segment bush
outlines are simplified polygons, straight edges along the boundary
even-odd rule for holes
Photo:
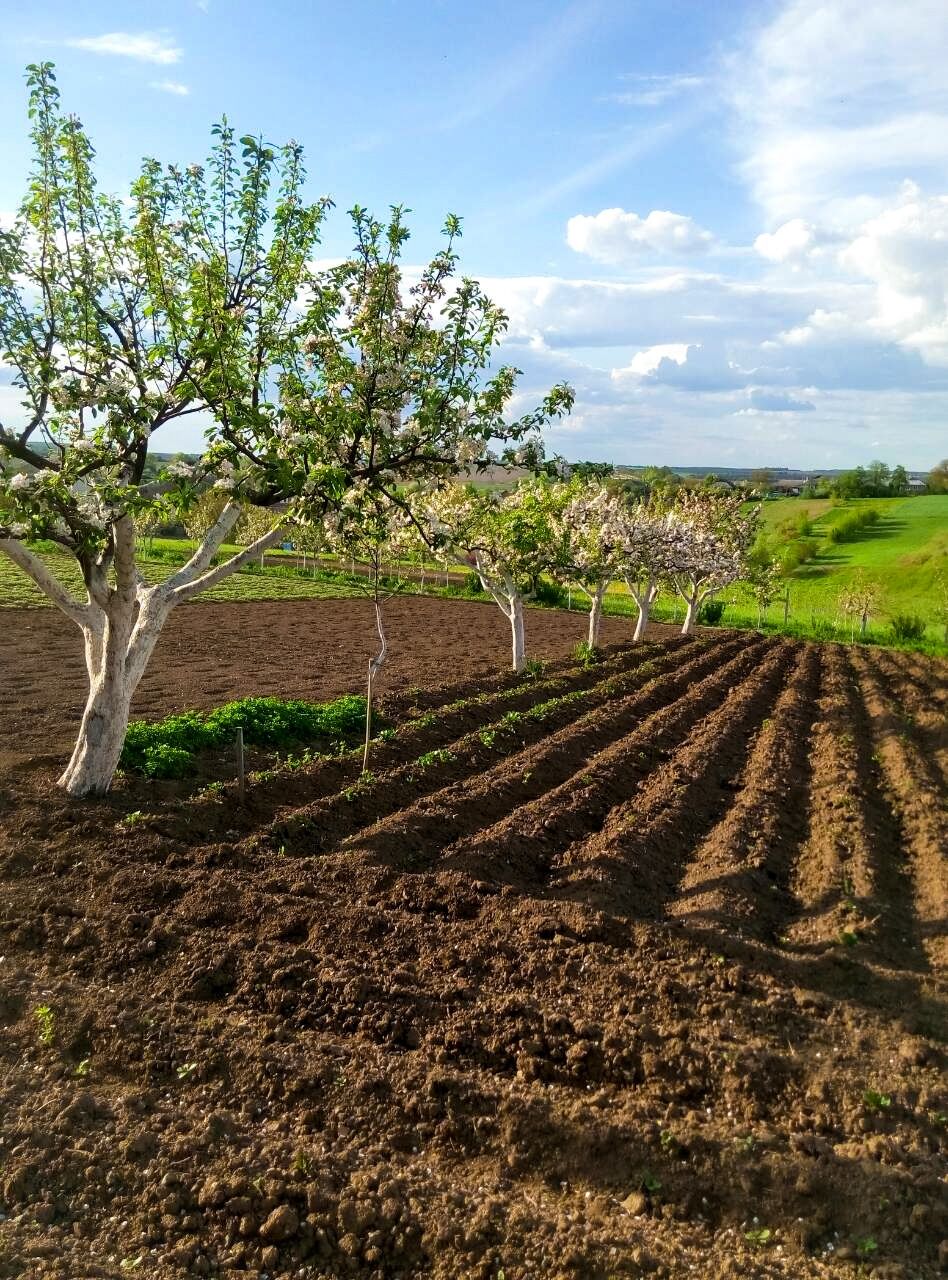
[[[559,584],[540,579],[537,583],[532,597],[537,603],[550,607],[565,607],[568,601],[568,595],[566,590]]]
[[[900,642],[916,642],[924,639],[926,628],[926,620],[919,615],[907,614],[893,615],[890,622],[893,639]]]
[[[468,594],[481,594],[484,590],[483,584],[479,574],[475,571],[471,571],[465,575],[465,589]]]
[[[825,536],[828,543],[835,544],[842,542],[852,541],[862,529],[876,525],[880,519],[880,514],[877,508],[864,508],[860,510],[853,510],[848,512],[832,525],[827,528]]]
[[[709,600],[701,608],[699,612],[698,619],[699,623],[709,626],[715,626],[719,624],[725,610],[725,602],[718,600]]]
[[[207,714],[188,711],[155,723],[133,722],[128,727],[120,763],[122,768],[152,777],[181,777],[193,768],[195,753],[222,747],[233,741],[238,727],[242,729],[246,744],[271,747],[328,739],[337,745],[361,731],[366,711],[365,697],[349,694],[332,702],[319,704],[268,697],[243,699],[229,703]]]

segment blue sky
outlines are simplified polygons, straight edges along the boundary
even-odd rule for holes
[[[701,0],[490,0],[464,5],[418,0],[275,3],[66,3],[7,13],[1,45],[0,108],[6,121],[0,211],[16,207],[27,168],[24,65],[44,57],[55,61],[66,107],[79,113],[96,142],[103,184],[123,189],[145,153],[184,163],[203,158],[211,122],[225,112],[239,130],[304,141],[313,193],[329,193],[338,205],[323,242],[328,257],[349,247],[344,209],[357,201],[378,211],[399,201],[412,207],[412,260],[431,254],[446,210],[464,216],[463,265],[507,308],[512,321],[503,357],[523,367],[523,405],[554,381],[567,377],[577,388],[576,411],[549,443],[567,456],[678,464],[847,466],[877,457],[925,469],[948,452],[948,6],[940,0],[797,0],[763,4]],[[184,433],[167,447],[194,444]]]

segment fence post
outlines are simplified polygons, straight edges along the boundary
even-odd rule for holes
[[[783,620],[784,626],[786,626],[789,618],[790,600],[790,594],[788,588],[784,600],[784,616]]]
[[[245,760],[243,730],[241,726],[236,729],[236,754],[237,768],[238,800],[242,805],[245,801]]]

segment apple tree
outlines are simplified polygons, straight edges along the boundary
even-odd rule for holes
[[[0,232],[0,357],[20,391],[21,413],[0,425],[0,547],[77,626],[84,639],[89,691],[73,754],[59,782],[73,796],[106,792],[121,754],[133,695],[171,611],[240,568],[280,539],[282,520],[320,521],[332,510],[360,511],[352,495],[382,493],[401,503],[400,485],[452,475],[463,465],[487,465],[493,441],[511,447],[571,407],[570,389],[555,386],[538,409],[511,422],[505,415],[519,372],[507,365],[489,373],[492,351],[505,329],[505,316],[471,279],[456,280],[459,221],[449,217],[444,247],[407,287],[398,261],[408,234],[400,208],[383,224],[353,209],[354,250],[341,264],[319,272],[313,259],[329,201],[305,199],[304,151],[295,141],[278,148],[217,124],[208,162],[181,167],[146,160],[127,200],[101,192],[95,181],[93,147],[78,118],[62,113],[52,65],[39,63],[27,71],[33,160],[28,189],[11,229]],[[187,562],[158,583],[146,583],[140,570],[137,531],[156,511],[173,520],[212,487],[229,498]],[[283,518],[249,545],[218,563],[214,559],[248,503]],[[191,416],[204,433],[199,456],[165,465],[157,457],[164,429]],[[78,595],[59,579],[30,542],[49,538],[75,559],[85,587]]]

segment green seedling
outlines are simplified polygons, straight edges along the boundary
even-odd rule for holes
[[[767,1227],[758,1227],[745,1232],[745,1239],[751,1244],[759,1248],[768,1244],[771,1240],[773,1236],[772,1230]]]
[[[78,1063],[75,1068],[73,1074],[79,1078],[84,1078],[89,1074],[91,1063],[89,1058],[85,1058]]]
[[[878,1249],[878,1243],[873,1237],[867,1236],[858,1241],[856,1247],[857,1251],[861,1257],[868,1257],[875,1253]]]
[[[889,1094],[882,1093],[872,1089],[866,1089],[863,1094],[863,1102],[866,1108],[871,1111],[877,1112],[889,1109],[892,1103],[892,1098]]]
[[[53,1010],[47,1003],[36,1007],[34,1011],[34,1016],[38,1026],[40,1042],[46,1046],[52,1045],[55,1037],[55,1015]]]
[[[177,1068],[176,1074],[179,1081],[186,1081],[197,1069],[198,1064],[195,1061],[183,1064]]]

